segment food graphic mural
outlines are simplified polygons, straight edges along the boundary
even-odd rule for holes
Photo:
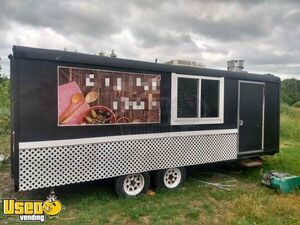
[[[112,71],[106,70],[85,69],[70,67],[58,67],[58,126],[65,126],[103,125],[115,124],[138,123],[160,123],[160,86],[161,76],[157,74],[152,74]]]

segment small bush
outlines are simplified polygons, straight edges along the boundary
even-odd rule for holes
[[[7,135],[10,133],[10,111],[9,109],[5,107],[1,107],[0,110],[0,136]]]
[[[6,76],[2,76],[0,73],[0,136],[4,136],[9,134],[10,128],[10,84],[9,80]]]
[[[300,101],[299,101],[295,103],[294,102],[293,107],[300,108]]]
[[[0,136],[0,154],[3,154],[8,156],[10,153],[10,136],[8,135],[4,136]]]

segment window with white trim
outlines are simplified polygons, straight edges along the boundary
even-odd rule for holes
[[[211,77],[188,75],[176,74],[172,74],[171,119],[171,125],[200,124],[219,124],[223,123],[224,105],[224,78],[218,77]]]

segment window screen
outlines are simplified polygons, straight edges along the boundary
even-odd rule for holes
[[[202,79],[201,82],[201,117],[205,118],[206,117],[218,117],[219,111],[219,81],[217,80],[208,80]]]
[[[178,78],[178,85],[177,106],[177,117],[180,118],[189,118],[198,117],[198,103],[198,91],[199,87],[198,86],[199,84],[198,79],[184,78]]]

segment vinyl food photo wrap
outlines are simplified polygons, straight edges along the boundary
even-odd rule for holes
[[[136,123],[160,123],[160,83],[161,79],[160,75],[154,74],[136,73],[105,70],[86,69],[70,67],[58,67],[58,126],[75,126],[102,125]]]

